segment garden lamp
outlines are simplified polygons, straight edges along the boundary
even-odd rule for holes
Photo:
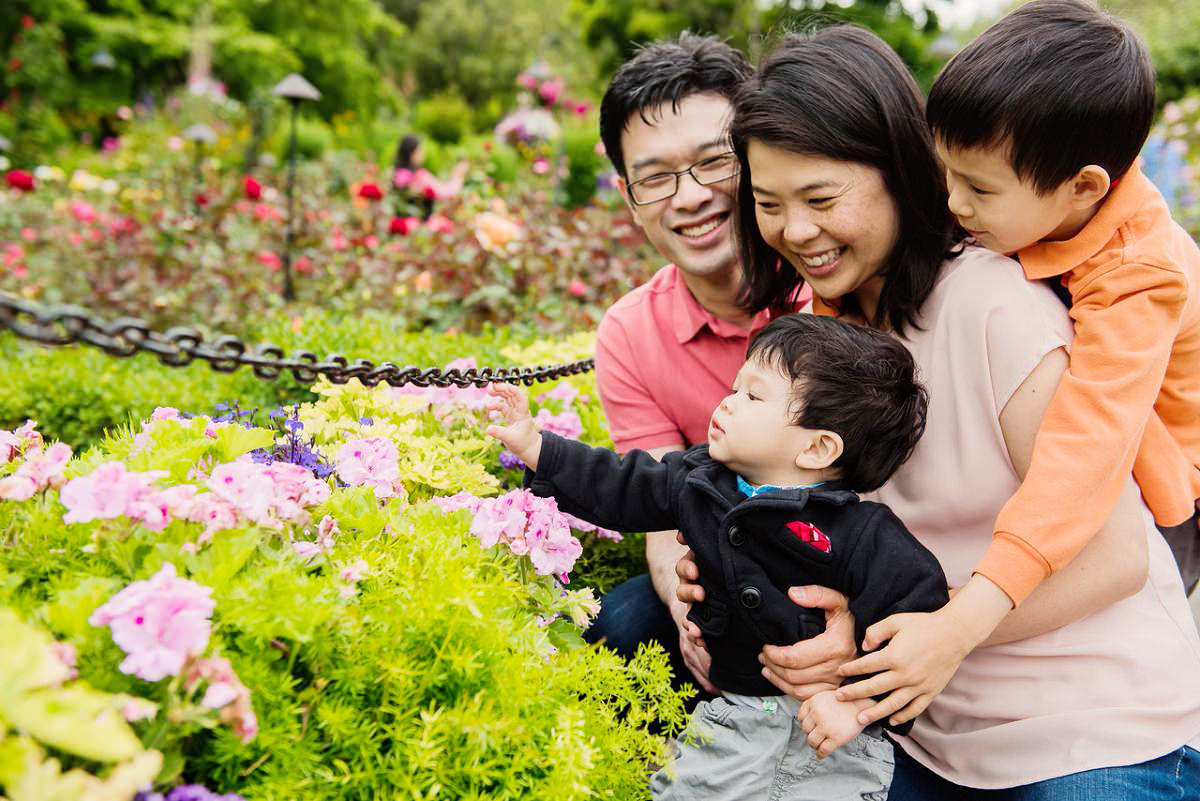
[[[215,143],[217,139],[216,134],[211,127],[204,123],[197,123],[190,126],[183,131],[183,137],[194,144],[193,182],[198,193],[202,180],[201,169],[205,146]]]
[[[109,70],[115,68],[116,64],[115,60],[111,53],[105,48],[101,47],[92,56],[90,60],[91,65],[95,68]]]
[[[313,85],[297,73],[291,73],[281,80],[272,90],[273,95],[287,99],[291,105],[291,120],[288,156],[289,169],[287,188],[288,206],[287,225],[283,263],[283,297],[286,302],[295,298],[291,274],[291,250],[293,237],[295,161],[296,143],[296,122],[299,103],[304,100],[318,100],[322,95]]]

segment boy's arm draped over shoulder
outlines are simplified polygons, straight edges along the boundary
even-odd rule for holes
[[[1030,469],[1017,493],[1005,504],[996,523],[994,540],[975,570],[1004,590],[1017,605],[1043,580],[1069,562],[1090,540],[1110,516],[1133,467],[1145,427],[1161,387],[1186,300],[1186,278],[1176,270],[1144,264],[1124,264],[1098,277],[1080,291],[1070,312],[1076,326],[1069,367],[1057,389],[1039,429]]]
[[[653,531],[678,527],[676,499],[688,470],[683,460],[684,452],[666,453],[660,463],[645,451],[631,451],[622,458],[607,449],[590,447],[578,442],[564,439],[550,432],[542,432],[542,444],[536,472],[526,471],[525,486],[537,495],[554,497],[562,511],[601,526],[624,531]]]

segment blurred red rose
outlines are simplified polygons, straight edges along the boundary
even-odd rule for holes
[[[358,191],[358,197],[370,200],[382,200],[383,194],[379,186],[374,183],[368,182],[362,184]]]
[[[23,170],[11,170],[6,175],[6,180],[9,187],[25,192],[33,191],[35,187],[35,181],[32,174]]]
[[[250,176],[244,176],[243,185],[245,196],[252,200],[257,200],[261,198],[262,192],[262,188],[260,183]]]
[[[404,218],[396,217],[391,219],[388,229],[390,233],[405,236],[411,233],[420,225],[420,221],[414,217],[406,217]]]

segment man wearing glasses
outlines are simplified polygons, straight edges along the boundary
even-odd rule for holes
[[[753,71],[741,53],[719,40],[684,33],[676,40],[650,45],[617,70],[600,107],[600,135],[618,176],[618,187],[647,238],[668,263],[649,282],[626,295],[609,309],[599,326],[596,348],[598,389],[617,452],[638,448],[656,456],[706,442],[708,421],[743,362],[749,338],[769,320],[765,313],[750,317],[735,305],[741,276],[732,233],[738,163],[725,132],[733,93]],[[649,572],[615,588],[603,598],[602,611],[587,636],[631,658],[640,642],[658,640],[672,656],[677,678],[686,678],[685,665],[705,691],[716,692],[707,677],[709,655],[681,633],[687,609],[676,597],[675,565],[686,550],[671,532],[648,533],[645,546]]]

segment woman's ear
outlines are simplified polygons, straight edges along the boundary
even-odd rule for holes
[[[839,434],[826,430],[809,430],[803,447],[796,457],[795,463],[798,468],[808,470],[816,470],[828,468],[840,458],[844,449],[844,443]]]
[[[1085,208],[1093,205],[1103,200],[1108,193],[1112,185],[1108,172],[1098,165],[1090,164],[1082,168],[1071,181],[1071,204],[1077,208]]]

